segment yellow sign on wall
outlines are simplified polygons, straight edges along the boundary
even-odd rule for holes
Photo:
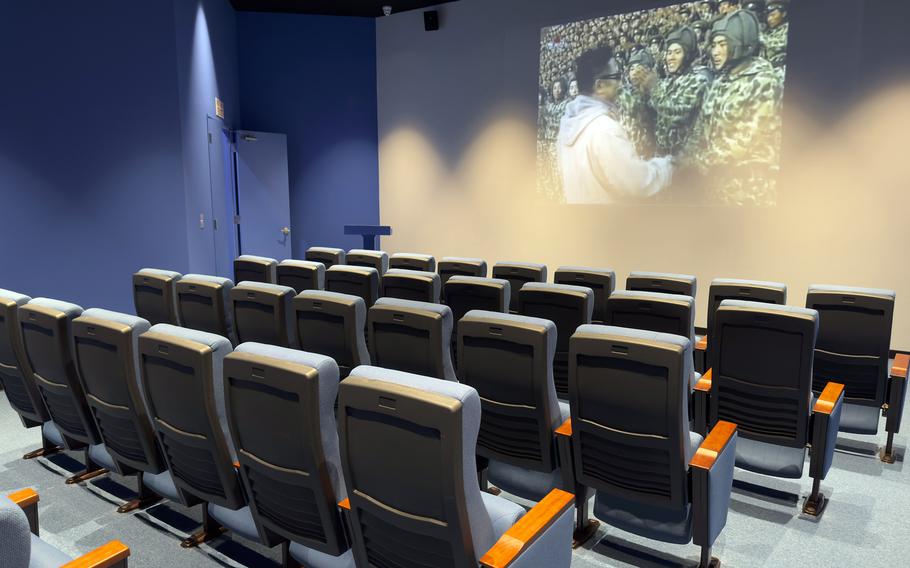
[[[224,106],[223,102],[220,98],[216,97],[215,100],[215,111],[216,117],[221,118],[219,119],[224,119]]]

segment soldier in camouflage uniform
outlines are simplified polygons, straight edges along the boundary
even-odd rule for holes
[[[628,68],[627,81],[619,96],[618,101],[621,123],[640,157],[646,159],[654,157],[656,145],[655,138],[655,114],[652,108],[647,103],[647,94],[641,81],[635,79],[646,73],[654,73],[655,62],[648,50],[640,49],[631,55]]]
[[[693,67],[698,58],[697,34],[689,26],[684,26],[668,34],[666,41],[666,67],[668,76],[656,83],[650,94],[649,103],[656,113],[656,127],[655,132],[658,155],[677,155],[684,146],[691,133],[694,124],[699,114],[709,83],[705,74],[696,71]]]
[[[717,76],[707,94],[701,114],[681,161],[695,165],[708,181],[707,191],[713,201],[728,204],[776,205],[777,199],[777,179],[781,133],[781,117],[782,83],[780,77],[766,60],[756,56],[759,48],[759,24],[752,11],[740,10],[717,21],[712,29],[712,56]]]
[[[763,55],[775,68],[783,68],[786,63],[786,53],[788,38],[788,29],[789,25],[787,19],[789,0],[776,0],[769,3],[767,17],[768,31],[762,38]]]
[[[567,97],[567,87],[564,79],[557,79],[552,85],[550,93],[552,97],[546,104],[543,110],[543,136],[542,145],[538,145],[538,162],[539,166],[538,179],[538,191],[548,198],[555,200],[562,200],[561,177],[558,167],[558,159],[556,145],[560,123],[569,101]]]

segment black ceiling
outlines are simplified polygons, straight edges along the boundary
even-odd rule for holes
[[[243,11],[279,12],[347,16],[379,17],[383,15],[382,6],[391,5],[394,13],[423,8],[456,0],[231,0],[235,9]]]

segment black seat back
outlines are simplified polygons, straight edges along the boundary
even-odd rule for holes
[[[731,299],[766,303],[776,305],[786,305],[787,291],[787,286],[781,283],[751,280],[725,279],[718,278],[712,281],[709,290],[707,322],[707,329],[711,329],[714,324],[716,310],[724,300]]]
[[[367,267],[376,269],[380,276],[384,275],[389,268],[389,257],[387,253],[383,251],[360,249],[351,249],[346,254],[346,265],[355,266]]]
[[[436,272],[436,259],[430,255],[415,253],[395,253],[390,256],[389,265],[389,269],[406,269],[419,271]]]
[[[345,264],[345,251],[339,248],[321,247],[309,247],[305,254],[305,259],[309,261],[321,262],[327,269],[335,265]]]
[[[473,310],[459,322],[458,343],[459,362],[457,374],[459,382],[475,387],[481,397],[482,417],[477,444],[478,455],[536,471],[551,472],[557,465],[553,434],[561,418],[553,378],[553,359],[556,348],[557,328],[550,320],[485,311]]]
[[[265,283],[273,284],[277,283],[277,260],[271,258],[252,255],[241,255],[234,260],[234,282],[240,283],[245,281]]]
[[[298,345],[302,350],[332,357],[338,365],[341,378],[345,378],[354,367],[363,364],[370,364],[370,357],[366,346],[364,330],[366,326],[366,307],[363,299],[357,296],[325,291],[308,290],[294,297],[293,306]]]
[[[368,310],[375,303],[379,296],[379,273],[375,268],[341,265],[329,268],[326,272],[326,290],[328,291],[357,296],[363,299]]]
[[[709,360],[713,378],[712,382],[709,427],[720,420],[736,423],[741,436],[766,443],[799,448],[809,442],[809,423],[813,356],[818,328],[818,313],[813,310],[726,299],[717,310],[714,330],[710,330],[709,343],[712,347]]]
[[[493,266],[492,273],[492,277],[502,279],[509,281],[512,292],[509,309],[511,313],[519,313],[519,292],[524,284],[532,282],[545,283],[547,278],[547,269],[546,265],[533,263],[515,262],[498,262]]]
[[[439,274],[442,287],[442,301],[446,304],[445,289],[445,285],[450,278],[457,275],[484,278],[487,274],[487,263],[483,259],[475,258],[453,257],[444,257],[438,262],[437,269]]]
[[[617,291],[608,298],[605,324],[615,326],[679,335],[695,341],[695,302],[692,297],[676,294],[630,291]]]
[[[145,268],[133,274],[132,280],[134,304],[137,315],[153,324],[160,323],[168,323],[181,326],[176,301],[176,285],[182,275],[176,272],[149,268]]]
[[[29,427],[44,423],[50,418],[45,404],[37,387],[23,346],[19,318],[19,308],[31,300],[28,296],[5,290],[0,290],[0,379],[12,408],[19,414],[23,424]]]
[[[697,290],[697,281],[695,276],[682,274],[647,272],[632,272],[626,279],[626,290],[635,291],[645,291],[690,296],[695,298]]]
[[[176,288],[178,306],[183,326],[188,328],[223,336],[236,343],[233,326],[233,318],[230,293],[234,285],[232,281],[226,278],[205,275],[189,274],[181,279]]]
[[[293,288],[278,285],[255,282],[241,282],[231,290],[232,312],[238,343],[257,342],[285,347],[295,346],[291,302],[295,294]]]
[[[554,275],[554,283],[559,284],[573,285],[591,288],[594,293],[594,306],[592,317],[592,323],[605,323],[605,317],[607,300],[614,290],[616,278],[615,273],[612,269],[605,269],[571,266],[564,266],[558,268]]]
[[[387,297],[434,303],[440,303],[440,278],[435,272],[431,272],[393,268],[384,274],[381,280],[381,297]]]
[[[443,305],[381,297],[368,311],[368,346],[372,365],[448,380],[456,380],[450,352],[452,321],[451,309]]]
[[[278,264],[277,269],[277,284],[289,287],[294,289],[296,293],[311,289],[320,290],[324,289],[324,281],[325,267],[322,263],[314,261],[304,261],[288,259]]]

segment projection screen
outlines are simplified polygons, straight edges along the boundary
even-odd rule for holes
[[[780,167],[781,109],[786,67],[789,0],[695,2],[551,26],[541,29],[537,149],[537,192],[545,200],[568,204],[644,203],[679,205],[776,206],[778,199],[778,175]]]

